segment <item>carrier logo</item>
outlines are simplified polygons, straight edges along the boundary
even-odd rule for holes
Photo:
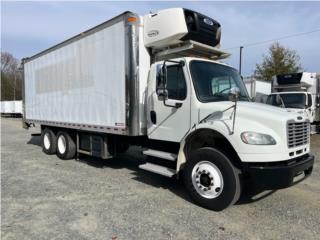
[[[205,18],[203,19],[204,23],[206,23],[208,25],[213,26],[214,25],[213,21],[207,18]]]
[[[159,33],[159,31],[157,30],[152,30],[147,33],[148,37],[156,37]]]

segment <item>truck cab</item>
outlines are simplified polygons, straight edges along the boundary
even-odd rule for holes
[[[312,93],[308,92],[280,92],[278,93],[273,93],[268,96],[267,101],[266,103],[274,106],[286,108],[289,112],[293,111],[299,114],[305,114],[308,119],[312,122],[313,122],[315,117],[316,103],[316,99],[313,99]]]
[[[294,73],[274,76],[272,80],[272,93],[269,95],[266,103],[275,106],[285,108],[290,112],[294,112],[305,115],[309,120],[311,124],[311,132],[312,134],[320,132],[320,81],[319,74],[315,73],[304,72],[300,73]]]
[[[232,173],[255,179],[259,186],[268,189],[288,187],[294,183],[297,176],[302,173],[307,177],[311,172],[314,158],[310,154],[309,119],[305,116],[276,107],[251,101],[241,77],[237,70],[218,61],[192,57],[185,57],[152,63],[149,76],[146,101],[147,105],[148,135],[150,139],[165,141],[172,141],[180,143],[175,172],[183,170],[187,173],[186,181],[196,194],[191,193],[203,206],[210,207],[210,199],[217,199],[224,183],[234,190],[233,195],[234,199],[225,200],[225,203],[234,201],[237,197],[238,180],[236,176],[231,182],[218,176],[224,175],[215,164],[221,164],[221,168],[226,163],[230,163],[232,167]],[[202,175],[204,179],[211,175],[218,184],[216,188],[212,188],[199,180]],[[222,163],[218,161],[226,156]]]

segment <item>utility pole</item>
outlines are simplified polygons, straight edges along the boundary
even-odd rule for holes
[[[240,47],[240,53],[239,66],[239,72],[241,76],[242,64],[242,49],[245,47],[241,46]]]
[[[17,74],[15,71],[14,76],[14,90],[13,94],[14,98],[14,102],[16,99],[16,74]]]

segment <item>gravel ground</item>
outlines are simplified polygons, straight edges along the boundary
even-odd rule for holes
[[[265,192],[257,196],[243,195],[237,204],[221,212],[213,212],[197,206],[191,202],[180,182],[140,170],[138,165],[143,159],[137,149],[132,149],[121,158],[106,160],[87,158],[65,161],[59,160],[55,155],[49,156],[41,152],[40,137],[36,136],[32,137],[29,133],[39,133],[38,129],[27,131],[21,128],[21,119],[2,119],[1,128],[2,133],[1,154],[1,188],[2,192],[1,203],[1,231],[2,239],[78,239],[181,239],[320,239],[320,173],[319,169],[320,151],[320,135],[312,136],[312,151],[317,157],[313,175],[299,184],[287,189],[271,192]]]

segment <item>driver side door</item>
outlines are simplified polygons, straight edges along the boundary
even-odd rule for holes
[[[148,135],[150,139],[153,139],[167,141],[180,142],[190,128],[190,82],[185,67],[175,64],[167,64],[167,84],[168,97],[164,105],[163,97],[158,94],[156,90],[159,85],[159,79],[157,77],[162,66],[162,64],[158,64],[151,73],[148,92],[148,106],[147,110],[148,126]],[[175,103],[180,103],[181,107],[174,107]]]

